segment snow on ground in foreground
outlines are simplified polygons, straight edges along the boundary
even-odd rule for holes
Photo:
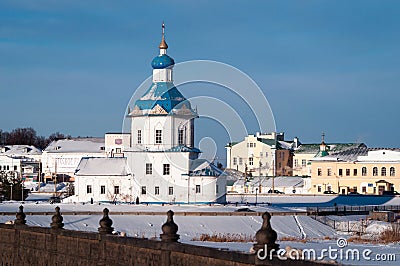
[[[305,243],[289,241],[278,241],[279,247],[281,249],[285,249],[288,245],[292,248],[302,250],[306,249],[311,250],[309,249],[315,250],[316,258],[321,258],[321,254],[325,255],[324,260],[330,261],[328,251],[322,252],[323,249],[329,250],[330,247],[331,249],[332,258],[337,258],[335,260],[344,264],[345,265],[371,265],[392,266],[399,265],[400,257],[400,244],[377,245],[367,244],[358,244],[350,243],[340,251],[335,240],[320,240],[316,241],[309,241]],[[185,243],[222,249],[235,250],[245,252],[249,252],[253,245],[253,243],[219,243],[211,242],[189,241],[181,241]],[[383,261],[377,261],[377,259],[390,256],[394,255],[394,259]],[[363,257],[363,253],[367,248],[372,252],[367,254],[368,256]],[[352,250],[357,250],[359,253],[359,257],[355,254],[353,260]],[[341,260],[340,257],[341,253],[343,254]],[[296,256],[296,253],[291,253],[295,256]]]
[[[113,221],[113,226],[116,231],[126,232],[127,236],[144,237],[149,238],[158,237],[161,232],[161,226],[166,220],[166,215],[113,215],[112,212],[131,211],[144,211],[167,212],[170,208],[176,212],[183,211],[217,211],[221,212],[232,211],[241,207],[220,205],[208,206],[203,205],[195,206],[176,206],[161,206],[131,205],[123,204],[119,205],[105,204],[61,204],[53,205],[46,203],[28,202],[24,204],[24,211],[50,212],[50,215],[27,215],[27,225],[49,227],[55,206],[60,206],[61,211],[96,211],[100,212],[106,207],[110,209],[110,217]],[[239,234],[249,236],[254,236],[261,226],[263,220],[258,216],[185,216],[175,215],[174,219],[179,227],[178,233],[181,237],[181,242],[205,246],[248,252],[254,243],[221,243],[192,241],[193,237],[198,237],[202,234]],[[307,216],[292,216],[273,216],[271,220],[272,228],[278,232],[278,243],[283,248],[289,245],[294,248],[305,249],[315,249],[319,255],[321,250],[328,247],[337,248],[336,240],[323,240],[325,236],[335,239],[343,236],[331,228]],[[97,232],[102,215],[63,215],[65,229]],[[398,254],[396,260],[400,260],[400,244],[382,245],[356,244],[350,242],[346,248],[356,248],[361,251],[367,247],[373,251],[372,255],[394,253]],[[341,261],[347,265],[397,265],[397,262],[380,262],[359,260]],[[0,211],[17,212],[20,204],[19,202],[0,203]],[[303,236],[307,236],[307,243],[297,242],[279,241],[283,237],[301,238]],[[280,211],[284,209],[271,206],[260,207],[251,207],[258,211]],[[373,222],[369,231],[377,233],[381,226],[381,222]],[[0,223],[15,219],[15,215],[0,216]],[[354,219],[358,220],[361,217],[355,216]],[[346,220],[351,218],[342,218]]]
[[[278,207],[263,205],[265,206],[245,206],[225,205],[227,206],[216,204],[211,206],[205,205],[149,205],[139,204],[141,205],[127,204],[117,204],[117,205],[106,203],[85,204],[79,203],[59,203],[52,205],[46,202],[40,202],[36,203],[31,201],[25,201],[24,206],[24,212],[54,212],[55,205],[59,206],[62,212],[86,212],[91,211],[96,212],[100,212],[106,207],[112,212],[166,212],[171,209],[175,212],[232,212],[242,208],[248,208],[254,211],[261,212],[267,211],[272,213],[275,212],[290,212],[294,210],[287,208]],[[18,207],[22,203],[13,201],[15,202],[8,202],[0,203],[0,211],[9,212],[14,212],[18,211]],[[46,195],[39,195],[36,197],[43,197]]]
[[[239,234],[245,236],[254,236],[257,230],[261,228],[262,221],[261,217],[253,216],[175,216],[174,219],[179,227],[179,233],[182,239],[190,240],[203,234]],[[113,226],[116,231],[125,232],[128,236],[145,237],[147,238],[156,237],[161,233],[161,226],[166,220],[166,216],[158,215],[141,215],[137,216],[129,215],[109,215],[113,222]],[[99,220],[103,217],[100,215],[63,215],[65,227],[65,229],[97,232],[99,225]],[[293,216],[272,216],[271,223],[279,238],[284,237],[289,237],[302,238],[302,232]],[[326,236],[335,236],[335,231],[331,228],[318,222],[307,216],[299,216],[298,219],[307,237],[314,238],[322,238]],[[27,224],[35,226],[49,227],[52,215],[42,216],[44,215],[27,215]],[[16,216],[0,216],[0,222],[3,223],[10,220],[14,220]]]

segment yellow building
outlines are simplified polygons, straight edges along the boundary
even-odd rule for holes
[[[311,193],[321,194],[327,191],[331,191],[341,194],[347,194],[351,192],[356,192],[362,194],[381,194],[385,191],[400,191],[400,149],[381,149],[360,147],[333,154],[315,158],[311,162]]]
[[[294,151],[293,164],[293,176],[311,176],[311,161],[316,158],[325,156],[329,154],[334,154],[357,148],[366,148],[366,145],[362,143],[332,143],[326,144],[324,140],[325,135],[323,132],[322,137],[322,143],[315,143],[305,144],[301,143]]]

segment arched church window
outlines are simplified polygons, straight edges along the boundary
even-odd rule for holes
[[[184,130],[182,129],[178,129],[178,145],[184,145]]]
[[[161,144],[162,142],[162,130],[156,130],[155,133],[155,143],[157,144]]]

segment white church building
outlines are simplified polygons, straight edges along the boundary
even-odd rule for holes
[[[155,57],[151,63],[153,70],[153,78],[151,86],[143,96],[135,102],[127,115],[131,123],[130,128],[130,141],[125,140],[127,137],[126,133],[120,137],[114,134],[114,139],[122,139],[123,143],[127,143],[118,154],[122,154],[122,158],[83,158],[78,166],[75,176],[76,180],[75,198],[73,200],[81,202],[92,201],[107,201],[111,198],[115,201],[125,202],[130,201],[138,201],[142,203],[182,203],[187,204],[225,202],[226,190],[226,175],[213,164],[203,159],[198,159],[201,151],[194,146],[194,140],[195,128],[194,121],[198,116],[196,111],[192,108],[190,103],[173,84],[173,74],[174,60],[166,54],[168,46],[164,40],[164,24],[162,38],[159,48],[159,55]],[[122,167],[126,163],[127,168]]]

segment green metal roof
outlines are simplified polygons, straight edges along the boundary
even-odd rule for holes
[[[329,154],[331,154],[335,153],[354,148],[360,148],[365,147],[367,146],[363,143],[329,143],[331,144],[327,144],[327,151],[325,151]],[[324,155],[320,154],[320,143],[317,144],[315,143],[311,144],[301,144],[299,148],[293,152],[296,154],[314,154],[320,156],[326,156],[327,154]]]

